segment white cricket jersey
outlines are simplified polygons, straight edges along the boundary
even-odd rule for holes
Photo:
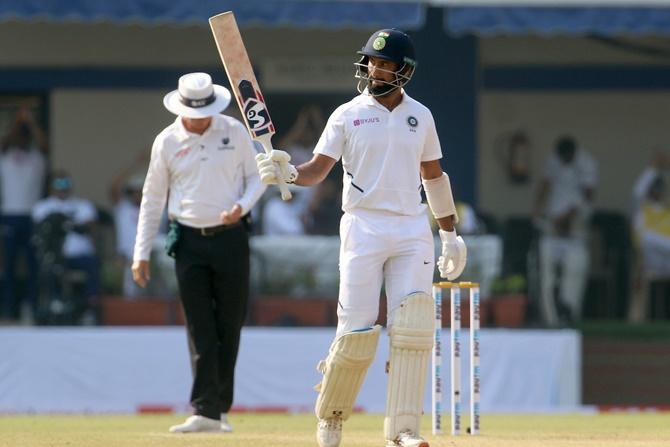
[[[442,155],[433,117],[429,109],[404,93],[402,102],[391,112],[371,96],[364,92],[333,112],[313,152],[328,156],[336,160],[341,159],[344,170],[343,209],[347,213],[355,209],[364,209],[388,212],[401,215],[417,215],[425,212],[426,206],[421,203],[420,162],[440,159]]]
[[[550,217],[556,217],[565,213],[570,209],[575,207],[582,211],[589,209],[590,205],[584,193],[584,188],[594,188],[598,180],[598,167],[596,161],[589,153],[582,149],[577,149],[574,160],[569,164],[563,163],[554,151],[545,163],[545,179],[551,183],[551,191],[546,204],[546,214]]]
[[[50,215],[56,213],[64,214],[76,225],[84,225],[97,221],[97,211],[93,203],[85,199],[70,197],[63,199],[54,196],[50,196],[37,202],[33,208],[32,213],[33,222],[39,223]],[[90,256],[95,254],[95,247],[92,239],[89,234],[80,234],[74,231],[68,231],[65,238],[62,250],[64,257],[71,258],[82,256]]]
[[[132,259],[133,257],[136,236],[139,217],[139,207],[130,200],[126,198],[122,198],[115,206],[114,211],[117,253],[127,259]]]
[[[0,192],[1,196],[0,203],[2,214],[9,215],[30,215],[32,208],[41,197],[44,184],[46,169],[46,162],[43,154],[35,146],[27,151],[16,148],[10,147],[6,152],[0,155]]]
[[[169,191],[168,216],[189,227],[203,228],[221,225],[220,214],[225,210],[229,210],[237,203],[243,208],[243,214],[248,213],[265,189],[258,176],[255,159],[256,150],[244,125],[236,119],[222,115],[215,115],[208,129],[201,135],[188,132],[179,117],[156,137],[152,149],[151,160],[144,185],[134,252],[134,260],[148,260]]]

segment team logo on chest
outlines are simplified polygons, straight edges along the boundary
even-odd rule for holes
[[[236,147],[234,145],[230,145],[230,139],[229,137],[225,137],[221,139],[222,146],[218,146],[217,149],[220,150],[232,150]]]
[[[409,126],[410,133],[411,132],[416,132],[416,127],[418,126],[418,122],[417,118],[413,116],[409,116],[407,119],[407,123]]]

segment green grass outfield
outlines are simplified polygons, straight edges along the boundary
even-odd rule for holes
[[[246,414],[233,414],[230,419],[236,431],[230,434],[169,434],[167,427],[184,419],[181,415],[80,416],[43,415],[33,416],[0,415],[0,447],[7,447],[166,447],[179,446],[256,447],[277,446],[304,447],[316,445],[314,436],[315,420],[312,415]],[[626,446],[653,447],[670,446],[670,413],[637,414],[560,415],[483,415],[481,435],[474,437],[463,435],[456,437],[445,435],[436,437],[429,434],[430,419],[424,418],[424,434],[433,447],[457,447],[461,446],[484,447],[609,447]],[[383,447],[382,416],[354,414],[345,425],[342,447]],[[448,415],[442,421],[449,424]]]

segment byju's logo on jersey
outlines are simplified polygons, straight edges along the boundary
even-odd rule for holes
[[[374,117],[370,118],[367,118],[355,119],[352,124],[356,127],[366,124],[372,124],[381,123],[381,119],[378,117]]]

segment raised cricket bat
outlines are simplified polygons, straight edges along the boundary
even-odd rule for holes
[[[209,21],[219,53],[226,71],[233,93],[241,112],[243,119],[252,138],[261,143],[266,153],[270,153],[273,149],[271,139],[276,132],[254,73],[236,21],[233,12],[229,11],[209,18]],[[285,183],[278,179],[278,184],[283,201],[291,199],[291,193]]]

